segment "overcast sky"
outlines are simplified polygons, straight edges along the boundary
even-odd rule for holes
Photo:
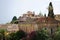
[[[48,13],[47,9],[50,1],[52,2],[54,9],[54,14],[60,14],[60,1],[58,0],[0,0],[0,24],[2,24],[10,22],[12,20],[13,16],[17,16],[18,17],[24,13],[26,13],[28,11],[35,11],[36,15],[37,14],[40,12],[43,14],[48,14]]]

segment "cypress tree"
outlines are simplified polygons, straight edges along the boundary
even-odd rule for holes
[[[49,3],[48,12],[48,17],[54,18],[54,14],[53,9],[52,2]]]

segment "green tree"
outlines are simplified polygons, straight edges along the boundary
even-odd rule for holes
[[[38,30],[40,31],[32,32],[30,35],[30,39],[33,40],[49,40],[50,38],[48,33],[47,30]]]
[[[0,32],[0,40],[3,40],[3,36]]]
[[[57,31],[56,31],[54,36],[54,40],[60,40],[60,27],[58,27]]]
[[[52,2],[49,3],[48,12],[48,17],[54,18],[54,14],[53,9]]]
[[[12,40],[16,40],[15,35],[15,33],[11,33],[9,39]]]
[[[24,37],[26,37],[26,33],[24,31],[20,30],[21,31],[17,31],[15,35],[16,39],[19,40],[23,38]]]
[[[0,29],[0,36],[2,36],[2,39],[5,40],[5,30],[4,29]]]
[[[40,40],[48,40],[49,38],[49,36],[46,30],[40,30],[42,31],[37,31],[37,39]]]
[[[12,33],[7,36],[7,40],[19,40],[26,36],[26,33],[25,32],[21,30],[22,31],[19,31]]]
[[[11,22],[12,23],[17,23],[17,18],[18,17],[14,16]]]
[[[39,16],[43,16],[43,15],[40,11]]]

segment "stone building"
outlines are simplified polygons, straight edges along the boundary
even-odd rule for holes
[[[19,29],[18,24],[8,24],[6,29],[7,29],[8,32],[15,32],[19,31]]]
[[[6,29],[7,27],[7,25],[5,24],[0,24],[0,29],[8,30]]]
[[[57,29],[60,23],[60,21],[55,19],[54,12],[53,12],[53,6],[52,6],[52,2],[50,2],[48,7],[48,16],[47,17],[46,16],[39,16],[39,15],[35,15],[35,13],[34,12],[31,12],[29,11],[27,12],[28,13],[23,15],[23,17],[21,19],[19,18],[19,25],[20,25],[19,27],[23,27],[22,30],[26,31],[25,30],[28,32],[31,32],[32,29],[32,27],[35,32],[35,30],[40,30],[44,28],[47,29],[50,34],[54,34]],[[36,26],[36,29],[35,29],[35,26]],[[27,29],[24,29],[26,27]],[[26,30],[29,29],[29,31]],[[31,27],[31,29],[29,29]],[[29,25],[27,26],[27,25]],[[34,26],[34,25],[36,25]],[[21,25],[22,25],[22,26]],[[24,25],[24,26],[23,26]],[[33,25],[33,26],[32,26]],[[21,28],[20,28],[21,29]],[[34,30],[35,29],[35,30]]]
[[[0,31],[1,29],[6,31],[9,32],[15,32],[19,30],[18,24],[0,24]]]
[[[45,17],[42,15],[36,15],[35,12],[28,11],[27,13],[23,14],[23,16],[21,16],[17,19],[20,20],[26,21],[27,18],[31,18],[34,19],[42,17]]]
[[[19,29],[24,31],[28,33],[32,33],[30,32],[34,31],[38,30],[38,27],[35,21],[35,19],[29,18],[28,17],[26,21],[19,21]]]
[[[60,21],[60,14],[56,14],[58,15],[55,15],[55,19],[59,21]]]
[[[45,18],[41,18],[37,19],[38,30],[39,29],[40,30],[44,28],[47,30],[48,30],[48,31],[51,35],[53,33],[54,34],[58,27],[58,23],[60,23],[60,21],[54,19],[49,17],[43,17]]]

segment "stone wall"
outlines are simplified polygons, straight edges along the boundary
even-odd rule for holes
[[[19,24],[0,24],[0,29],[4,29],[9,32],[15,32],[19,30],[18,25]]]
[[[26,23],[22,24],[23,23],[19,24],[19,29],[24,31],[28,33],[30,33],[30,32],[38,30],[38,28],[37,24],[32,24],[34,23],[30,24],[32,23]]]

